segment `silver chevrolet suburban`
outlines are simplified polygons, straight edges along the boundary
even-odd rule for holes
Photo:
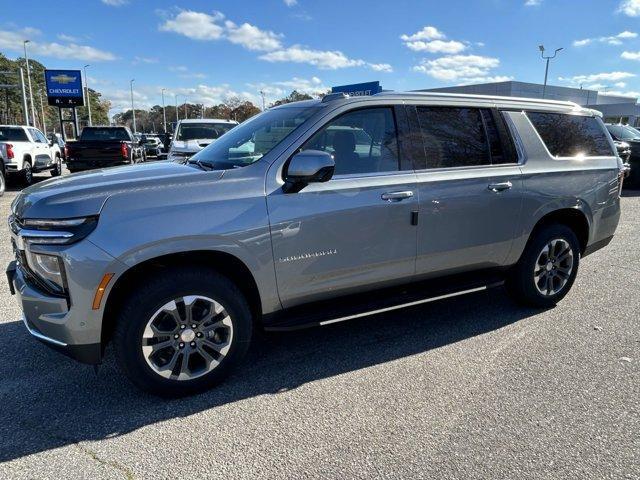
[[[383,93],[368,97],[349,97],[341,93],[272,108],[231,130],[188,160],[112,168],[49,180],[24,190],[13,202],[9,225],[16,259],[7,270],[10,287],[21,303],[26,327],[34,337],[84,363],[99,364],[107,344],[112,341],[119,366],[136,386],[156,394],[174,396],[199,392],[221,381],[242,360],[257,329],[279,330],[331,323],[420,304],[501,285],[521,304],[550,308],[570,291],[582,258],[610,243],[620,217],[621,162],[598,113],[570,103],[529,99],[414,93]]]

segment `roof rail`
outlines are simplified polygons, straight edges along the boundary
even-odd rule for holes
[[[321,103],[327,103],[336,100],[349,98],[349,95],[343,92],[333,92],[335,93],[330,93],[326,95],[322,98]]]

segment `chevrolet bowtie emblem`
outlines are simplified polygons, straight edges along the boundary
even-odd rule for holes
[[[76,79],[76,77],[67,75],[65,74],[58,74],[60,75],[53,76],[52,75],[51,80],[60,84],[66,84],[74,82]]]

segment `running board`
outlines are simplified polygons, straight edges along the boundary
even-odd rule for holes
[[[429,296],[416,299],[416,296],[404,291],[394,299],[403,300],[392,304],[394,297],[389,298],[386,306],[382,306],[380,300],[372,301],[367,306],[355,299],[355,305],[345,307],[343,312],[335,311],[335,303],[345,304],[349,303],[350,297],[343,297],[333,301],[334,305],[333,311],[322,313],[322,308],[317,304],[326,302],[319,302],[310,306],[294,308],[269,317],[264,328],[267,331],[289,331],[338,323],[354,319],[388,312],[464,295],[483,291],[503,285],[505,281],[501,279],[482,284],[468,285],[461,289],[450,291],[446,293],[441,292],[435,293]]]

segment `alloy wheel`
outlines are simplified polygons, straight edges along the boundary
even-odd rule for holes
[[[548,242],[539,254],[534,267],[534,283],[539,293],[545,296],[551,296],[557,294],[567,285],[574,267],[574,260],[573,251],[569,242],[561,238],[557,238]]]
[[[142,336],[142,352],[146,362],[153,371],[164,378],[181,381],[190,380],[203,376],[217,367],[228,353],[233,339],[233,325],[229,315],[221,304],[208,297],[195,295],[176,298],[168,302],[155,312],[147,323]]]

